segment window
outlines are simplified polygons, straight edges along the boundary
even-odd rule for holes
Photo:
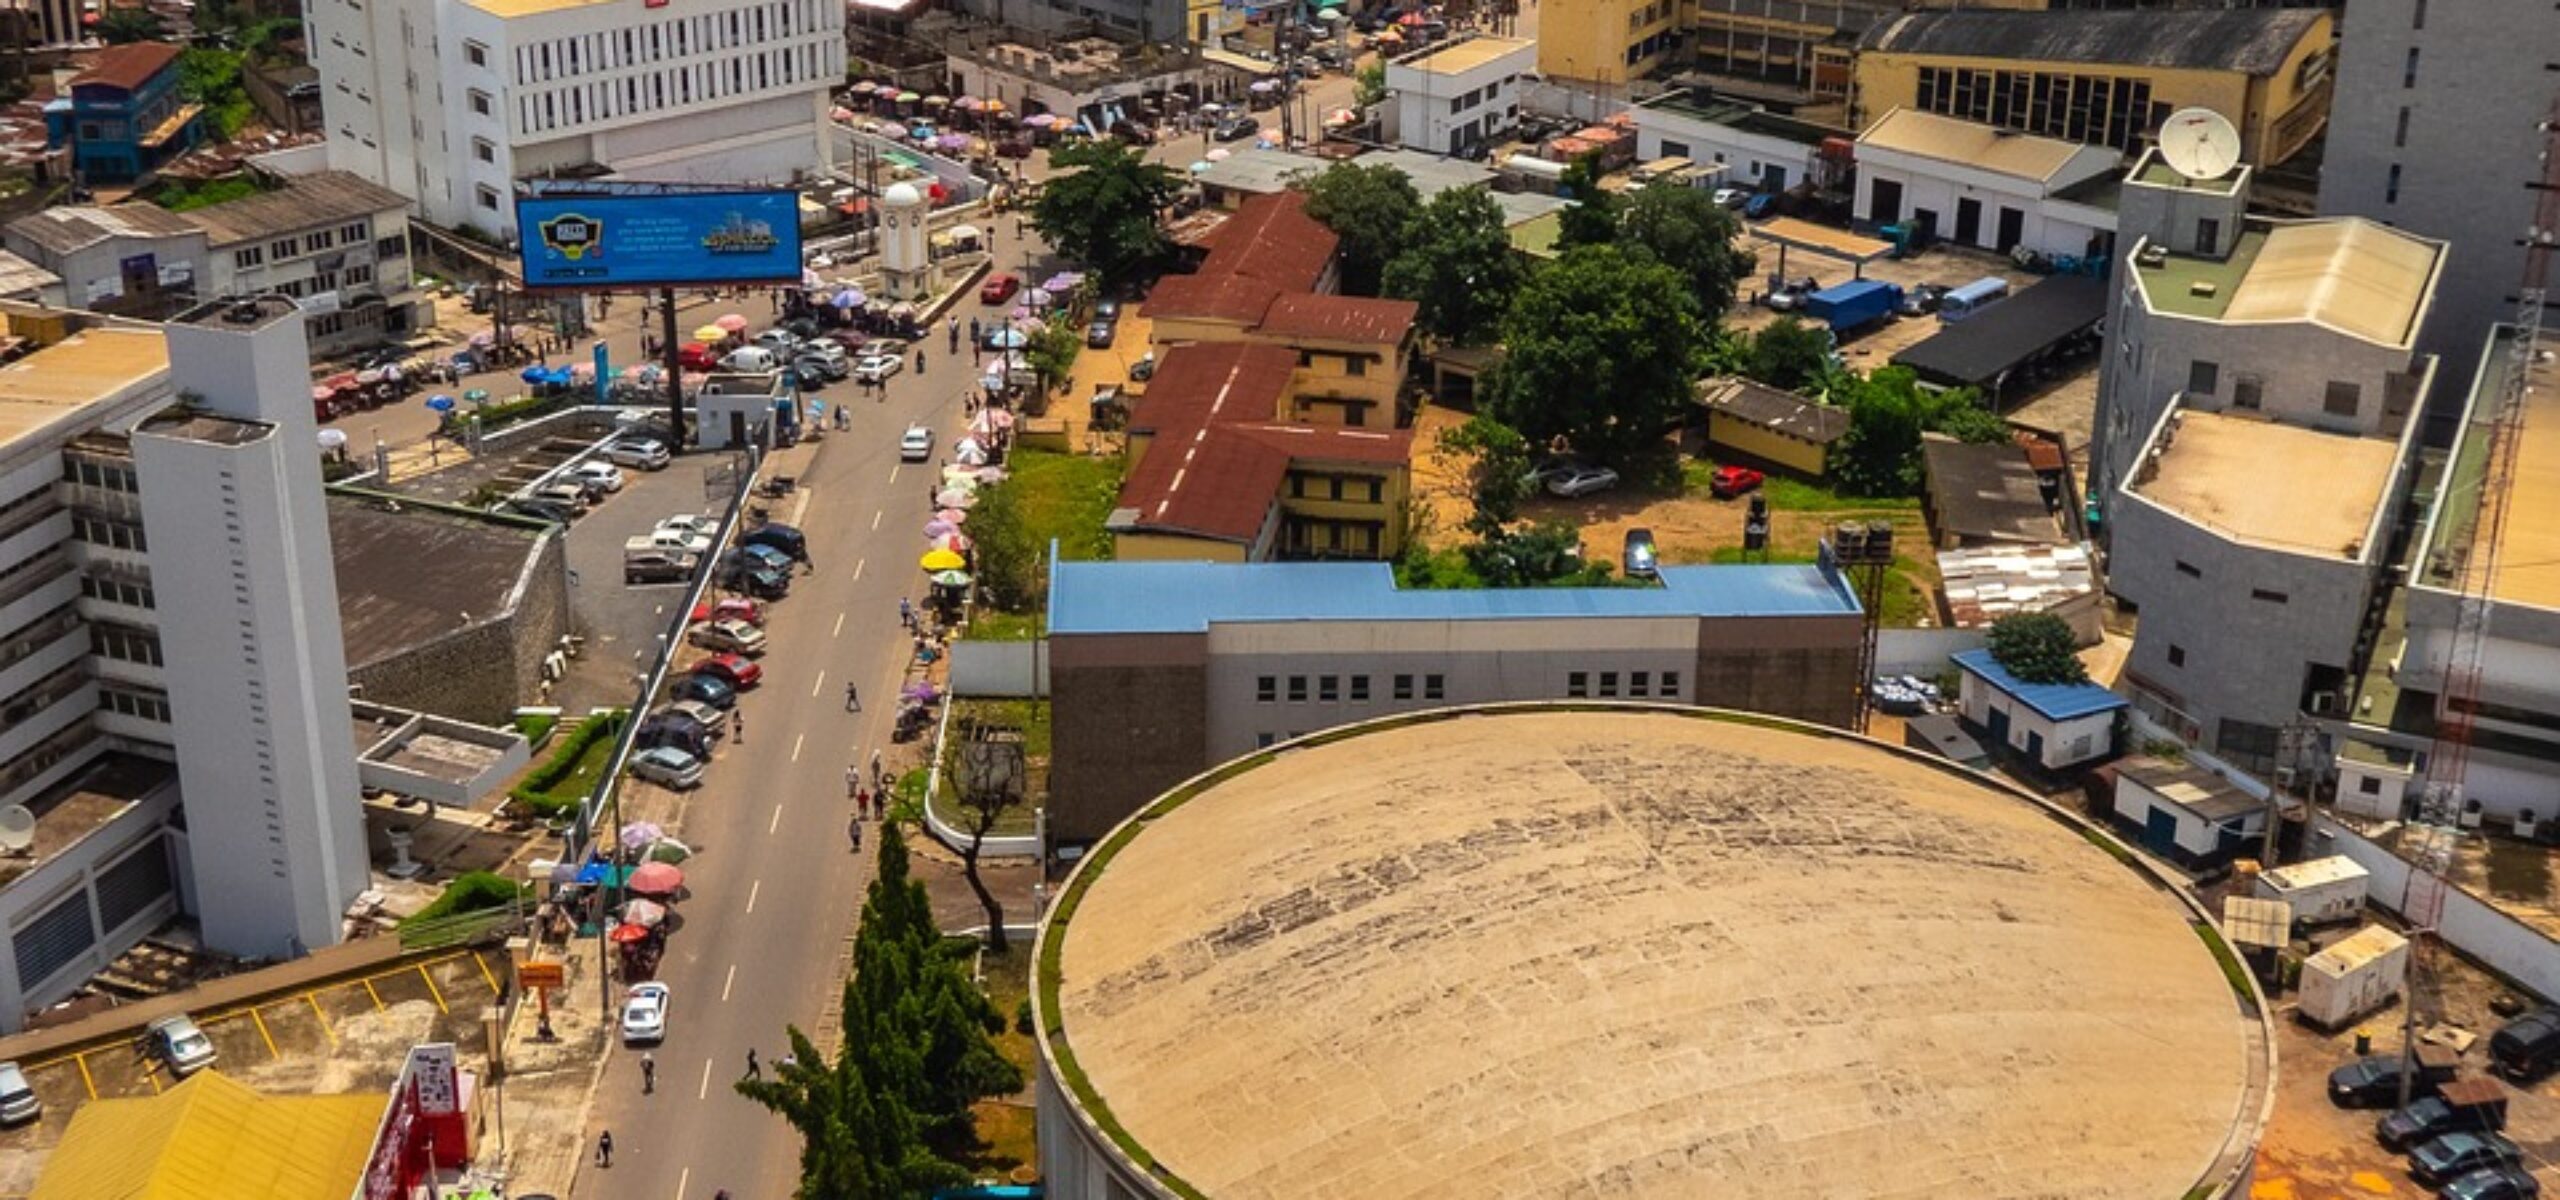
[[[2360,402],[2360,385],[2342,381],[2331,381],[2327,384],[2324,396],[2324,411],[2330,415],[2352,417],[2357,415]]]
[[[1365,377],[1366,373],[1367,361],[1366,356],[1356,355],[1345,357],[1345,375],[1352,377]]]
[[[1439,674],[1425,674],[1424,679],[1424,687],[1423,698],[1427,700],[1439,700],[1444,698],[1444,676]]]
[[[235,251],[235,267],[242,269],[254,268],[263,264],[265,251],[259,247],[249,247]]]
[[[1323,702],[1338,702],[1340,697],[1339,676],[1333,675],[1323,675],[1318,679],[1318,699]]]
[[[1288,678],[1288,700],[1292,702],[1304,702],[1308,696],[1307,677],[1293,675]]]
[[[2210,396],[2215,394],[2218,384],[2218,364],[2200,360],[2191,362],[2187,391],[2197,395]]]
[[[271,242],[268,248],[268,257],[272,260],[280,262],[295,256],[298,249],[297,243],[288,238]]]
[[[476,160],[483,163],[494,163],[495,158],[494,149],[494,143],[488,139],[475,136],[472,140],[473,153]]]
[[[2193,251],[2199,255],[2213,256],[2218,245],[2219,231],[2219,220],[2206,218],[2198,220]]]
[[[1680,673],[1675,671],[1665,671],[1661,673],[1657,695],[1663,698],[1680,698]]]
[[[493,111],[493,101],[489,92],[475,88],[468,91],[468,101],[471,111],[476,115],[489,116]]]
[[[482,67],[487,66],[488,49],[485,45],[476,41],[466,40],[465,45],[466,59],[471,66]]]
[[[1568,674],[1566,694],[1570,698],[1580,698],[1587,697],[1589,693],[1589,672],[1575,671]]]
[[[2199,568],[2183,560],[2176,560],[2174,564],[2175,570],[2180,574],[2196,578],[2201,578],[2201,572]]]
[[[1364,703],[1370,701],[1370,677],[1365,674],[1350,676],[1349,699],[1356,703]]]
[[[486,185],[476,185],[475,190],[475,200],[479,208],[486,210],[495,211],[499,206],[499,195],[495,190]]]
[[[303,242],[306,253],[319,253],[328,249],[333,245],[332,233],[324,230],[306,235]]]
[[[2184,667],[2186,660],[2186,653],[2183,647],[2172,644],[2167,651],[2167,661],[2171,667]]]
[[[1256,698],[1259,703],[1270,703],[1277,700],[1277,676],[1258,676],[1256,688]]]
[[[1691,157],[1690,147],[1685,143],[1664,138],[1660,145],[1660,157],[1671,157],[1686,158]]]
[[[2365,795],[2378,795],[2381,790],[2381,780],[2374,776],[2360,776],[2358,780],[2358,793]]]
[[[2413,46],[2407,50],[2404,68],[2403,85],[2405,90],[2415,87],[2420,57],[2420,48]]]
[[[371,282],[375,276],[371,265],[358,264],[349,266],[341,273],[340,282],[342,286],[352,286]]]
[[[1648,697],[1650,689],[1650,672],[1639,671],[1630,673],[1628,695],[1632,697],[1641,698]]]
[[[99,708],[123,715],[166,724],[170,719],[168,704],[164,694],[149,694],[126,691],[118,688],[102,687],[99,693]]]
[[[1262,732],[1257,734],[1256,744],[1258,749],[1271,747],[1277,740],[1278,735],[1270,732]]]
[[[149,586],[111,578],[96,576],[83,576],[79,584],[83,595],[96,600],[148,609],[156,607],[156,599],[153,591]]]
[[[2385,202],[2389,204],[2396,204],[2401,187],[2403,172],[2402,164],[2394,163],[2389,166],[2386,179]]]
[[[2289,595],[2284,592],[2260,588],[2253,588],[2250,595],[2253,600],[2275,603],[2281,605],[2289,602]]]
[[[2236,375],[2232,402],[2235,409],[2256,410],[2262,407],[2263,379],[2257,376],[2249,374]]]
[[[2427,0],[2414,0],[2412,11],[2412,30],[2424,30],[2427,12]]]
[[[1598,696],[1605,698],[1615,698],[1619,693],[1619,673],[1614,671],[1604,671],[1599,674]]]
[[[93,653],[109,658],[153,666],[163,666],[160,642],[156,634],[148,630],[116,625],[98,624],[91,627]]]
[[[1406,702],[1414,698],[1414,676],[1410,674],[1398,674],[1393,677],[1393,699]]]
[[[2406,147],[2410,121],[2411,109],[2404,105],[2398,109],[2393,143],[2396,149]]]

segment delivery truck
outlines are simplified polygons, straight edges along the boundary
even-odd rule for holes
[[[1814,292],[1805,303],[1809,317],[1825,322],[1835,335],[1844,336],[1891,317],[1901,306],[1904,296],[1902,288],[1889,282],[1863,279],[1840,284]]]

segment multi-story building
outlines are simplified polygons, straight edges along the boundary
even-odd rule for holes
[[[1624,699],[1737,708],[1846,727],[1859,700],[1860,608],[1848,585],[1830,564],[1664,567],[1658,587],[1425,590],[1400,589],[1384,563],[1059,562],[1052,565],[1046,641],[1055,729],[1048,814],[1052,846],[1091,841],[1160,791],[1214,765],[1301,734],[1405,711],[1521,700]]]
[[[2522,246],[2543,174],[2536,124],[2549,118],[2560,89],[2560,10],[2537,0],[2352,0],[2342,21],[2339,84],[2318,181],[2320,213],[2361,216],[2450,242],[2444,286],[2421,344],[2450,363],[2467,361],[2495,324],[2512,320],[2524,267]]]
[[[2110,544],[2108,586],[2139,618],[2122,684],[2149,721],[2249,771],[2277,766],[2282,726],[2342,690],[2365,651],[2358,643],[2392,554],[2394,521],[2415,476],[2417,409],[2436,364],[2414,346],[2442,269],[2444,246],[2359,219],[2280,222],[2245,218],[2247,168],[2214,180],[2189,180],[2166,168],[2151,151],[2132,168],[2119,201],[2124,233],[2135,238],[2118,274],[2091,462]]]
[[[1394,144],[1434,153],[1457,154],[1472,147],[1499,140],[1519,119],[1519,79],[1535,70],[1537,49],[1534,41],[1481,35],[1466,37],[1389,59],[1383,71],[1388,100],[1385,137]]]
[[[2042,9],[2049,0],[1844,0],[1696,0],[1689,20],[1688,41],[1692,68],[1711,78],[1719,91],[1794,104],[1844,101],[1852,85],[1855,53],[1859,37],[1876,24],[1915,8]]]
[[[829,95],[845,78],[845,8],[828,0],[716,0],[675,8],[659,0],[310,0],[304,29],[322,79],[330,163],[409,198],[430,222],[512,236],[514,182],[536,176],[598,176],[668,182],[786,184],[830,163]]]
[[[37,346],[0,377],[0,714],[0,805],[22,806],[35,818],[31,852],[0,871],[0,921],[12,953],[0,956],[0,1028],[17,1029],[28,1010],[56,1001],[183,906],[197,914],[208,946],[241,955],[284,957],[337,940],[341,912],[366,883],[356,763],[308,392],[302,322],[292,304],[272,300],[194,310],[166,329],[101,321],[85,314],[5,307],[8,332]]]
[[[2240,132],[2243,162],[2266,167],[2289,160],[2318,134],[2329,112],[2336,20],[2330,12],[2315,8],[2255,8],[2163,14],[2133,11],[1914,12],[1869,27],[1858,45],[1851,123],[1860,127],[1898,108],[1912,109],[2137,154],[2175,109],[2201,106],[2226,116]]]
[[[286,179],[274,190],[181,214],[207,231],[211,274],[208,296],[283,294],[303,307],[306,335],[313,353],[322,355],[403,338],[433,323],[433,306],[413,287],[406,199],[351,172],[331,170]]]
[[[1644,78],[1671,60],[1680,42],[1680,0],[1569,0],[1543,13],[1537,43],[1537,67],[1540,74],[1554,80],[1598,88],[1604,92],[1624,89],[1633,81]]]
[[[81,179],[94,183],[133,181],[194,148],[201,133],[202,105],[181,93],[179,69],[180,47],[155,41],[110,46],[70,81],[68,96],[48,103],[45,112],[49,145],[70,147],[73,167]]]

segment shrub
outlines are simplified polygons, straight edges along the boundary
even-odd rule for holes
[[[458,877],[431,903],[403,921],[403,926],[423,924],[446,917],[508,906],[529,894],[531,887],[489,871],[470,871]]]
[[[1017,1005],[1013,1023],[1015,1032],[1028,1036],[1033,1032],[1033,1011],[1029,997],[1026,995]]]
[[[514,716],[513,725],[532,747],[539,748],[546,744],[556,729],[560,718],[556,715],[545,713],[525,713]]]
[[[558,746],[547,760],[509,793],[510,799],[545,820],[575,811],[585,799],[601,766],[589,771],[588,754],[598,743],[618,736],[627,713],[617,710],[585,718]]]

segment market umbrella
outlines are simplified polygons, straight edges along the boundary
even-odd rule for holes
[[[848,310],[860,307],[867,299],[859,289],[847,288],[836,293],[832,300],[832,306],[840,310]]]
[[[977,470],[975,474],[980,483],[993,483],[1003,481],[1007,476],[1007,471],[1002,466],[987,466]]]
[[[965,552],[972,548],[974,543],[966,535],[954,531],[939,538],[936,543],[939,548],[949,550],[956,553]]]
[[[649,927],[636,923],[625,923],[615,927],[607,936],[612,943],[625,945],[638,943],[646,940],[651,936]]]
[[[1190,174],[1196,175],[1203,174],[1210,170],[1214,164],[1208,161],[1203,160],[1192,162],[1187,169]]]
[[[943,490],[934,498],[938,506],[950,508],[966,509],[974,506],[977,501],[975,494],[969,490],[955,487]]]
[[[651,896],[671,896],[683,886],[684,872],[678,867],[662,862],[648,862],[637,868],[626,883],[630,891]]]
[[[975,432],[985,433],[999,430],[1010,429],[1014,424],[1014,416],[1010,411],[999,409],[984,409],[971,422],[970,428]]]
[[[956,507],[945,507],[934,513],[934,520],[944,522],[956,527],[964,524],[967,516],[966,512]]]
[[[619,840],[624,847],[637,850],[658,840],[664,835],[661,827],[651,822],[641,821],[624,825],[621,830]]]
[[[383,371],[379,369],[370,369],[361,371],[356,374],[356,382],[360,385],[369,387],[384,381]]]
[[[929,579],[935,586],[947,588],[964,588],[968,586],[971,577],[965,571],[955,570],[948,570],[932,574]]]
[[[492,331],[483,330],[473,333],[469,339],[469,344],[474,347],[485,347],[494,343],[495,337]]]
[[[651,862],[681,863],[691,856],[692,851],[683,843],[674,839],[662,839],[651,847],[647,853],[647,857]]]
[[[830,109],[830,119],[835,122],[843,123],[853,121],[856,115],[851,110],[838,106]]]
[[[571,364],[568,369],[570,381],[592,381],[595,371],[593,362],[581,362]]]
[[[985,106],[985,101],[974,97],[962,96],[953,101],[953,107],[972,112],[982,111]]]
[[[1035,310],[1044,308],[1053,303],[1055,298],[1049,290],[1044,288],[1035,288],[1026,293],[1025,304]]]
[[[556,887],[567,886],[575,883],[580,873],[580,863],[568,861],[555,862],[548,876],[549,883]]]
[[[655,927],[666,919],[668,911],[663,904],[645,899],[634,899],[625,904],[624,915],[626,921],[646,927]]]
[[[926,95],[923,100],[923,104],[930,108],[937,108],[947,106],[950,102],[948,97],[937,95]]]
[[[992,114],[998,114],[1007,111],[1007,107],[1004,102],[998,99],[988,99],[985,104],[985,111]]]
[[[526,367],[519,375],[523,382],[530,384],[542,384],[550,378],[549,368],[539,365]]]
[[[959,527],[957,523],[937,519],[928,522],[923,528],[924,535],[932,542],[938,545],[941,539],[957,534]]]
[[[920,567],[927,572],[935,572],[962,568],[966,566],[966,560],[958,554],[946,549],[936,549],[927,552],[920,560]]]
[[[948,464],[943,469],[943,477],[950,485],[972,488],[977,486],[974,468],[981,464]],[[977,443],[965,440],[960,444],[973,446]]]
[[[988,457],[987,452],[984,447],[974,440],[964,439],[954,448],[954,460],[971,468],[985,465]]]
[[[901,698],[923,702],[935,701],[941,693],[931,682],[920,680],[902,687]]]
[[[1218,147],[1208,151],[1205,157],[1207,161],[1212,162],[1224,161],[1232,156],[1232,151],[1225,147]]]
[[[314,401],[329,401],[335,394],[335,389],[324,386],[315,386],[312,393]]]
[[[709,343],[724,341],[729,335],[729,330],[716,324],[701,326],[693,331],[693,340]]]
[[[719,317],[712,323],[723,330],[732,333],[742,333],[750,326],[747,318],[741,314],[731,313]]]
[[[1041,113],[1029,116],[1023,119],[1023,124],[1033,128],[1044,129],[1049,128],[1057,123],[1057,119],[1053,114]]]
[[[456,406],[456,400],[450,395],[440,394],[428,397],[425,402],[425,406],[439,413],[452,411]]]
[[[343,449],[349,440],[348,434],[344,430],[335,428],[324,428],[317,431],[317,441],[322,450],[333,452]]]
[[[466,402],[477,405],[487,403],[491,397],[490,393],[485,389],[476,389],[468,389],[464,394],[463,398]]]

